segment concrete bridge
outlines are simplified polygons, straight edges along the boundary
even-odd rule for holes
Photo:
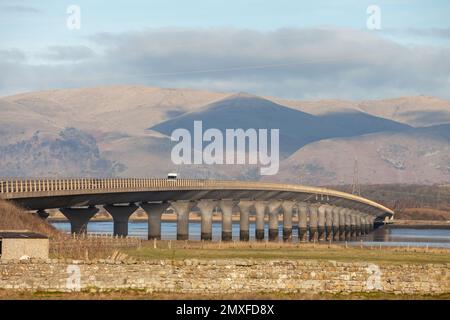
[[[254,212],[256,228],[255,239],[264,240],[265,217],[268,216],[269,231],[268,236],[270,241],[279,241],[278,220],[280,212],[283,216],[282,240],[289,242],[292,238],[293,216],[297,216],[299,241],[332,241],[355,240],[360,236],[368,233],[385,221],[393,218],[393,211],[375,202],[355,195],[323,188],[309,187],[300,185],[257,182],[208,180],[165,179],[0,179],[0,199],[12,201],[25,208],[35,211],[43,218],[48,217],[46,209],[59,208],[71,223],[71,233],[85,233],[88,222],[99,210],[96,206],[101,206],[112,215],[115,235],[128,236],[128,219],[140,206],[148,215],[148,239],[161,239],[161,216],[170,205],[177,213],[177,240],[187,240],[189,233],[189,212],[196,206],[201,212],[201,240],[212,240],[212,213],[218,207],[222,214],[222,241],[232,240],[232,216],[233,210],[240,212],[240,241],[249,241],[249,216]]]

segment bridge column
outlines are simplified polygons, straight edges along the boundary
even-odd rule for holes
[[[345,209],[345,240],[349,241],[350,239],[351,241],[351,210],[349,209]]]
[[[356,236],[359,237],[361,236],[361,214],[358,210],[356,217]]]
[[[107,205],[103,207],[113,218],[114,228],[113,232],[114,236],[119,236],[126,237],[128,234],[128,224],[129,218],[139,207],[134,204],[127,205]]]
[[[200,209],[201,213],[201,240],[205,240],[209,241],[212,240],[212,214],[215,207],[217,206],[217,202],[214,200],[201,200],[197,203],[197,207]]]
[[[256,213],[256,224],[255,237],[257,241],[260,241],[264,239],[264,226],[265,224],[264,219],[267,205],[267,201],[255,201],[254,205]]]
[[[245,200],[240,200],[239,202],[240,214],[240,241],[249,241],[250,237],[249,236],[249,215],[251,206],[253,206],[253,201]]]
[[[340,208],[339,211],[339,241],[345,241],[346,239],[346,209],[344,208]]]
[[[318,222],[318,209],[317,205],[309,205],[309,214],[310,212],[309,221],[309,241],[311,241],[316,240],[317,236]]]
[[[318,209],[318,240],[321,241],[325,240],[325,232],[326,212],[326,205],[320,205]]]
[[[172,207],[177,213],[177,240],[189,240],[189,214],[192,208],[195,204],[194,202],[186,201],[174,201],[170,203]]]
[[[375,216],[374,218],[374,216],[370,216],[369,223],[369,229],[371,233],[374,229]]]
[[[350,234],[351,240],[355,240],[356,238],[356,214],[354,210],[352,210],[350,211],[351,225],[351,236]]]
[[[329,205],[326,206],[325,217],[325,228],[326,234],[325,238],[328,242],[329,241],[333,239],[332,229],[333,225],[333,207]]]
[[[365,219],[365,230],[366,234],[369,234],[371,230],[370,229],[370,216],[366,214]]]
[[[148,217],[148,240],[155,239],[161,240],[161,217],[165,210],[169,207],[169,203],[145,203],[140,204],[141,208],[147,213]]]
[[[367,234],[366,231],[366,214],[365,214],[361,212],[361,234],[363,235]]]
[[[333,241],[339,241],[339,227],[340,223],[339,214],[340,208],[335,206],[333,206],[332,209],[333,220],[332,225],[333,237],[332,235]]]
[[[232,215],[233,207],[234,203],[232,199],[224,199],[219,201],[219,206],[222,212],[222,241],[231,241],[232,239]]]
[[[307,227],[308,211],[308,207],[306,203],[303,202],[298,204],[298,227],[299,241],[304,242],[308,241],[307,240]]]
[[[269,212],[269,241],[278,241],[279,237],[279,226],[278,215],[279,209],[281,205],[281,201],[274,200],[274,201],[269,202],[268,206]]]
[[[89,221],[99,210],[98,208],[94,207],[89,207],[87,208],[61,208],[60,210],[63,215],[68,219],[71,225],[71,234],[87,234],[87,225]]]
[[[292,239],[292,221],[293,209],[295,205],[295,201],[283,201],[282,205],[283,211],[283,241],[291,241]]]
[[[46,210],[40,209],[41,210],[37,210],[36,215],[43,220],[46,220],[48,218],[49,214]]]

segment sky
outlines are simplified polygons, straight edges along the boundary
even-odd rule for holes
[[[49,1],[21,0],[11,1],[0,0],[0,96],[29,91],[109,85],[140,85],[175,88],[190,88],[229,92],[243,91],[255,94],[310,100],[337,98],[342,99],[380,99],[410,95],[430,95],[450,99],[450,2],[442,0],[421,1],[391,0],[380,1],[350,0],[335,1],[263,0],[138,0],[116,1],[95,0]],[[79,19],[73,9],[79,9]]]

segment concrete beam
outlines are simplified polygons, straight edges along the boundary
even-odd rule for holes
[[[250,210],[254,203],[253,201],[245,200],[240,200],[238,205],[240,209],[240,241],[249,241],[249,216]]]
[[[200,209],[201,213],[201,240],[211,241],[212,239],[212,215],[213,211],[217,206],[217,201],[213,200],[208,200],[205,199],[198,201],[197,206]]]
[[[169,206],[171,204],[165,202],[159,203],[149,203],[145,202],[140,204],[141,208],[147,213],[148,217],[148,240],[156,239],[161,240],[161,219],[162,215]]]
[[[264,239],[264,226],[265,224],[264,219],[267,205],[267,201],[255,201],[254,205],[256,213],[256,224],[255,237],[257,241],[260,241]]]
[[[274,201],[270,201],[268,205],[269,215],[269,241],[278,241],[279,237],[279,224],[278,217],[279,209],[282,203],[281,201],[275,200]]]
[[[87,208],[61,208],[60,210],[63,215],[68,219],[71,225],[71,234],[87,234],[87,227],[89,220],[100,210],[95,207],[89,207]]]
[[[234,201],[231,199],[222,199],[224,200],[220,200],[218,204],[222,213],[222,241],[232,241],[232,214],[234,205]]]
[[[169,203],[177,214],[177,240],[189,240],[189,214],[192,208],[195,204],[195,202],[187,201],[174,201]]]
[[[134,204],[130,204],[128,205],[105,205],[104,208],[113,218],[113,232],[114,236],[118,236],[125,237],[128,235],[128,224],[129,218],[139,207]]]
[[[291,241],[292,239],[292,225],[293,209],[295,205],[295,201],[283,201],[282,205],[283,211],[283,241]]]

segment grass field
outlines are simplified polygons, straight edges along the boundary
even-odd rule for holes
[[[170,244],[167,242],[160,242],[155,249],[149,241],[140,248],[134,249],[122,250],[129,256],[139,260],[158,259],[216,259],[239,258],[264,259],[299,259],[330,260],[348,262],[372,262],[380,264],[400,264],[411,263],[416,264],[439,263],[450,263],[450,250],[442,249],[406,248],[395,248],[345,247],[345,245],[333,245],[329,246],[325,244],[317,245],[305,244],[297,245],[262,243],[210,244],[174,242]]]

